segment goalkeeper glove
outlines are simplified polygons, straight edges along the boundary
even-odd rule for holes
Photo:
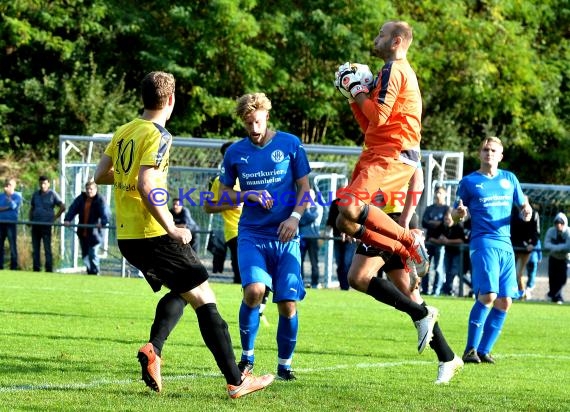
[[[350,92],[346,91],[341,85],[340,80],[340,74],[337,70],[334,83],[335,88],[346,98],[349,104],[353,103],[354,101]]]
[[[347,62],[340,66],[339,67],[336,76],[337,79],[335,83],[341,92],[342,94],[342,89],[346,90],[353,97],[363,92],[368,93],[369,91],[367,86],[361,84],[360,76],[356,76],[356,66],[350,63],[351,62]]]
[[[342,73],[340,76],[340,81],[341,85],[345,90],[350,92],[350,94],[354,97],[361,93],[369,93],[369,90],[367,86],[361,84],[359,77],[357,77],[355,73],[351,70],[352,71]]]

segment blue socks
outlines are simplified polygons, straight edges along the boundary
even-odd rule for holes
[[[242,349],[242,353],[241,360],[246,360],[252,363],[254,362],[254,344],[259,328],[260,321],[259,316],[259,306],[252,308],[248,307],[245,303],[242,302],[240,307],[239,318],[239,323],[240,337]]]
[[[483,336],[480,343],[479,343],[477,352],[483,354],[489,354],[498,339],[506,319],[507,313],[499,310],[495,308],[492,308],[487,318],[485,323],[483,332]]]
[[[469,320],[467,342],[465,352],[475,348],[478,354],[489,354],[499,337],[506,319],[507,313],[495,308],[488,308],[478,301],[476,301],[470,313]]]
[[[472,349],[477,349],[482,339],[485,322],[490,311],[490,309],[477,300],[473,306],[470,313],[468,325],[468,331],[467,342],[465,352],[467,352]]]
[[[283,316],[279,316],[277,331],[278,369],[291,369],[292,357],[296,344],[299,324],[298,321],[298,312],[293,317],[289,319]],[[260,323],[259,314],[259,307],[251,308],[242,302],[240,307],[239,318],[240,337],[242,348],[241,360],[254,363],[254,344],[259,328]]]
[[[278,370],[285,369],[291,369],[292,357],[296,345],[298,329],[298,312],[290,319],[280,315],[279,317],[277,333],[278,361]]]

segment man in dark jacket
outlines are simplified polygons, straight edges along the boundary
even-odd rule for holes
[[[523,274],[530,257],[531,253],[537,245],[540,238],[540,218],[538,212],[533,209],[531,214],[524,218],[518,208],[513,207],[511,215],[510,229],[511,233],[511,240],[515,254],[517,279],[519,294],[519,299],[523,300],[531,298],[531,289],[524,285],[523,280]]]
[[[553,303],[561,304],[564,303],[562,294],[562,290],[567,280],[568,267],[570,263],[570,229],[568,226],[568,218],[563,212],[558,212],[554,219],[554,225],[547,229],[544,240],[545,249],[549,252],[548,268],[549,286],[549,290],[547,297],[551,299]]]
[[[33,269],[36,273],[40,271],[40,254],[41,244],[43,241],[45,256],[45,272],[53,272],[52,235],[52,231],[53,223],[57,221],[66,208],[58,193],[51,189],[49,180],[47,176],[43,175],[39,177],[39,189],[33,193],[30,204],[29,215],[29,219],[31,223],[32,252],[33,258]],[[54,210],[57,206],[57,211]]]
[[[303,279],[305,279],[303,267],[303,262],[308,251],[311,265],[311,288],[317,288],[320,286],[319,281],[319,264],[318,259],[319,247],[320,227],[323,215],[323,206],[317,200],[315,192],[312,188],[310,194],[312,201],[305,210],[299,222],[299,233],[301,238],[300,242],[301,260],[301,271]]]
[[[109,221],[109,213],[105,203],[105,199],[97,193],[97,185],[92,181],[88,181],[85,186],[85,191],[75,198],[68,211],[65,216],[64,225],[68,227],[77,214],[79,217],[79,225],[93,225],[97,227],[77,227],[77,234],[81,248],[82,257],[87,269],[87,273],[91,275],[98,275],[99,271],[99,259],[97,255],[98,247],[102,240],[102,227],[108,225]]]
[[[422,218],[422,227],[427,230],[426,237],[426,246],[428,255],[434,269],[435,274],[432,287],[431,294],[438,296],[441,292],[445,278],[440,271],[440,264],[444,249],[444,245],[437,242],[442,234],[444,226],[443,221],[449,207],[446,200],[447,190],[444,186],[437,186],[434,195],[435,197],[434,202],[425,209]],[[429,274],[421,279],[421,294],[429,294]]]
[[[192,238],[190,244],[193,250],[198,253],[200,242],[200,227],[194,220],[191,216],[189,209],[183,206],[182,201],[178,198],[173,198],[173,205],[171,209],[169,209],[173,217],[174,222],[177,227],[183,228],[187,228],[191,232]]]

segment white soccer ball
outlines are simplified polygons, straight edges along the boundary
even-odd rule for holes
[[[374,82],[374,76],[371,71],[368,65],[361,64],[357,63],[349,63],[350,70],[355,74],[361,85],[367,86],[369,90],[372,89]],[[335,86],[339,91],[342,95],[348,99],[352,98],[352,94],[341,86],[340,81],[340,76],[341,72],[338,70],[335,82]],[[346,64],[340,67],[342,67],[346,65]]]
[[[372,89],[374,82],[374,76],[370,69],[368,65],[353,63],[352,66],[354,68],[354,72],[360,79],[360,84],[366,86],[370,89]]]
[[[347,99],[352,99],[352,97],[351,93],[343,88],[339,83],[339,79],[337,77],[337,79],[335,82],[335,86],[338,91]]]

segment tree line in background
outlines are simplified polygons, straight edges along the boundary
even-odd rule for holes
[[[230,138],[244,135],[241,124],[234,114],[235,99],[246,92],[263,91],[271,98],[274,108],[271,119],[273,126],[299,135],[305,143],[334,144],[360,144],[363,138],[346,102],[332,85],[336,68],[346,60],[368,64],[375,73],[383,64],[370,53],[381,23],[391,19],[404,19],[414,26],[414,39],[408,57],[417,72],[424,100],[423,149],[467,152],[466,173],[477,167],[476,149],[484,136],[497,135],[507,144],[503,167],[515,171],[522,182],[567,184],[570,171],[570,92],[570,0],[411,0],[395,2],[384,0],[283,0],[272,2],[253,0],[172,1],[162,0],[17,0],[0,3],[0,149],[4,158],[33,160],[19,165],[43,165],[57,159],[59,134],[109,133],[138,114],[142,107],[136,90],[143,75],[152,70],[172,71],[177,79],[176,107],[168,128],[175,136],[215,137]]]

